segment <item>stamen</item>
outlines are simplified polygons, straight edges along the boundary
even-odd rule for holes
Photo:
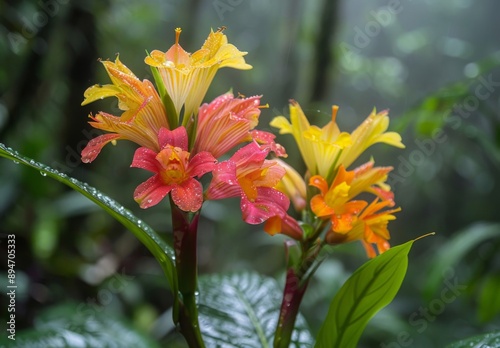
[[[339,106],[335,105],[333,105],[332,108],[332,122],[335,122],[336,120],[337,113],[339,108]]]
[[[175,44],[178,45],[179,43],[179,38],[182,31],[183,30],[179,27],[175,29],[176,38],[175,39]]]

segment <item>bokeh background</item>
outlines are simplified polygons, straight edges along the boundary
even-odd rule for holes
[[[391,225],[393,246],[435,230],[436,235],[416,242],[411,254],[407,277],[394,302],[370,321],[359,347],[440,347],[459,338],[500,329],[499,185],[500,163],[500,83],[499,2],[463,0],[436,1],[387,0],[367,1],[173,0],[121,1],[18,0],[0,2],[0,142],[97,188],[124,205],[168,239],[171,231],[167,201],[144,212],[132,199],[133,189],[149,175],[142,170],[129,168],[135,146],[123,142],[117,147],[107,146],[93,164],[82,164],[78,155],[89,139],[99,134],[88,126],[87,114],[101,110],[118,113],[116,100],[107,99],[82,108],[83,92],[89,85],[109,82],[99,59],[114,59],[116,55],[140,78],[153,79],[143,60],[147,50],[167,50],[174,41],[174,28],[182,26],[181,45],[191,53],[200,47],[211,28],[226,26],[226,36],[241,50],[250,52],[246,57],[253,71],[220,70],[207,95],[206,102],[231,89],[247,96],[261,94],[270,107],[262,111],[260,129],[271,130],[267,123],[276,115],[287,114],[288,99],[298,100],[308,116],[321,126],[329,120],[332,103],[341,106],[337,120],[343,130],[352,131],[373,109],[390,109],[391,129],[402,133],[406,149],[394,149],[381,145],[374,146],[358,163],[374,155],[378,164],[394,166],[390,180],[402,211]],[[29,169],[0,158],[0,183],[1,283],[6,281],[5,235],[16,233],[16,270],[20,285],[17,299],[18,329],[30,328],[39,311],[69,300],[122,318],[166,346],[183,347],[182,338],[176,334],[169,319],[172,299],[161,271],[148,251],[122,226],[81,195]],[[236,201],[207,202],[201,223],[199,246],[200,274],[251,269],[283,281],[284,256],[282,236],[270,237],[259,227],[244,226]],[[345,279],[367,259],[360,244],[338,247],[319,269],[304,300],[302,311],[314,334],[325,317],[329,301]],[[290,163],[304,169],[291,138],[278,138],[288,149]],[[123,285],[109,297],[99,296],[118,278]]]

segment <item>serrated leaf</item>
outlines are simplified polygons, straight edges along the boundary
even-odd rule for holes
[[[261,348],[272,347],[281,304],[282,290],[274,279],[262,276],[255,273],[245,273],[241,274],[217,275],[204,276],[199,279],[200,295],[199,300],[199,318],[201,331],[207,347],[230,348],[228,347]],[[298,315],[290,347],[312,347],[313,339],[302,316]]]
[[[361,335],[369,320],[381,309],[392,301],[399,289],[406,273],[408,262],[407,256],[414,241],[410,241],[402,245],[394,247],[382,254],[367,262],[352,274],[336,295],[331,303],[327,316],[318,334],[315,347],[328,348],[348,348],[355,347]]]
[[[160,347],[157,343],[145,335],[137,331],[131,326],[111,316],[105,311],[90,310],[89,308],[82,309],[77,304],[66,304],[45,310],[35,321],[35,328],[16,333],[14,341],[3,335],[0,339],[0,346],[29,348],[63,348],[67,347],[78,348],[94,347],[109,348],[127,347],[142,348],[151,348]]]
[[[160,264],[166,276],[173,293],[177,294],[177,283],[175,273],[175,255],[174,251],[153,229],[133,215],[130,211],[109,197],[87,184],[79,181],[50,167],[23,156],[11,149],[0,143],[0,156],[33,168],[39,171],[41,175],[53,178],[66,185],[85,196],[102,208],[110,215],[122,224],[138,238],[151,252]]]
[[[477,348],[500,348],[500,331],[496,331],[494,332],[485,334],[472,337],[458,341],[446,346],[446,348],[468,348],[472,347]]]

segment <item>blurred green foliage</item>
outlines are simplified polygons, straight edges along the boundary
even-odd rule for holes
[[[343,129],[350,131],[374,108],[390,108],[391,127],[403,133],[406,150],[375,147],[370,153],[380,165],[394,165],[393,188],[402,211],[391,227],[393,246],[434,230],[438,235],[418,242],[410,255],[408,275],[394,302],[374,318],[361,338],[361,347],[406,346],[438,347],[466,336],[491,331],[500,325],[498,300],[494,297],[500,271],[497,200],[500,194],[500,137],[499,48],[496,33],[500,3],[490,0],[477,4],[469,0],[433,1],[269,1],[181,0],[131,2],[122,0],[92,1],[0,1],[0,142],[98,188],[128,208],[168,240],[171,236],[166,203],[143,212],[132,199],[133,190],[147,175],[142,171],[128,168],[135,147],[126,143],[107,147],[93,164],[83,166],[78,155],[88,140],[99,133],[87,126],[87,114],[101,110],[118,113],[117,102],[109,99],[81,108],[85,88],[96,83],[107,83],[107,76],[96,59],[113,59],[116,55],[141,78],[153,79],[143,60],[146,50],[166,50],[173,42],[175,27],[182,27],[181,45],[189,52],[199,48],[211,28],[226,26],[229,40],[248,54],[247,61],[255,67],[249,72],[220,70],[207,96],[207,101],[231,88],[245,95],[261,94],[270,107],[261,115],[261,128],[270,130],[268,123],[273,116],[287,113],[288,98],[297,99],[313,122],[326,124],[332,103],[340,106],[338,121]],[[102,312],[124,317],[162,344],[181,342],[168,319],[172,298],[159,266],[132,234],[87,199],[29,169],[2,159],[0,165],[0,246],[3,255],[6,234],[16,234],[16,268],[20,290],[17,299],[18,329],[34,327],[35,318],[44,310],[65,300],[91,305]],[[199,246],[200,273],[243,270],[254,270],[283,281],[284,256],[282,236],[268,237],[260,227],[244,226],[237,202],[206,202],[200,227]],[[349,274],[366,260],[359,244],[337,247],[312,279],[302,310],[315,335],[326,315],[327,304]],[[439,308],[439,299],[448,279],[466,287],[455,300]],[[108,299],[99,297],[116,274],[131,278],[121,290]],[[433,269],[440,261],[448,264],[456,279],[437,273],[432,278],[434,292],[426,293]],[[281,141],[288,149],[290,162],[303,169],[294,144],[282,137]],[[467,246],[456,241],[467,234]],[[0,264],[3,283],[5,259]]]

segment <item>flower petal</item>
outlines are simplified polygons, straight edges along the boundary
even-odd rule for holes
[[[160,167],[156,158],[157,153],[149,148],[141,147],[135,151],[132,163],[130,166],[132,167],[144,169],[154,173],[158,172]]]
[[[311,209],[316,216],[321,217],[329,216],[335,213],[334,209],[333,209],[327,205],[324,199],[321,195],[316,195],[311,199],[310,203]]]
[[[257,198],[252,202],[243,194],[240,206],[243,214],[244,221],[250,224],[258,224],[262,223],[271,217],[275,216],[286,217],[286,212],[290,203],[288,198],[281,192],[272,188],[260,187],[257,190]]]
[[[81,152],[82,162],[89,163],[93,161],[98,155],[104,146],[108,143],[122,138],[120,134],[111,133],[113,134],[104,134],[90,140],[86,146]]]
[[[179,185],[177,185],[172,189],[171,196],[174,202],[181,210],[189,212],[194,212],[198,211],[201,207],[203,202],[203,189],[201,183],[194,179],[190,178]]]
[[[139,203],[140,207],[144,209],[148,208],[157,204],[172,190],[172,186],[164,184],[161,179],[159,175],[155,175],[146,181],[139,185],[134,192],[134,197],[135,201]]]
[[[287,235],[292,238],[296,240],[302,240],[303,233],[301,228],[297,221],[287,214],[284,218],[277,216],[272,217],[267,220],[264,227],[264,231],[271,235],[274,235],[279,233]]]
[[[212,171],[216,168],[216,160],[212,154],[208,152],[200,152],[191,158],[188,165],[187,172],[191,177],[200,177],[205,174]]]
[[[183,151],[187,151],[188,147],[188,138],[186,129],[182,126],[172,130],[172,131],[166,128],[160,128],[158,136],[158,141],[161,149],[165,148],[168,145],[182,149]]]
[[[226,198],[237,197],[241,195],[241,189],[238,182],[236,175],[236,164],[230,160],[226,160],[228,161],[221,162],[217,164],[216,168],[213,172],[213,177],[206,194],[207,199],[214,200]]]

